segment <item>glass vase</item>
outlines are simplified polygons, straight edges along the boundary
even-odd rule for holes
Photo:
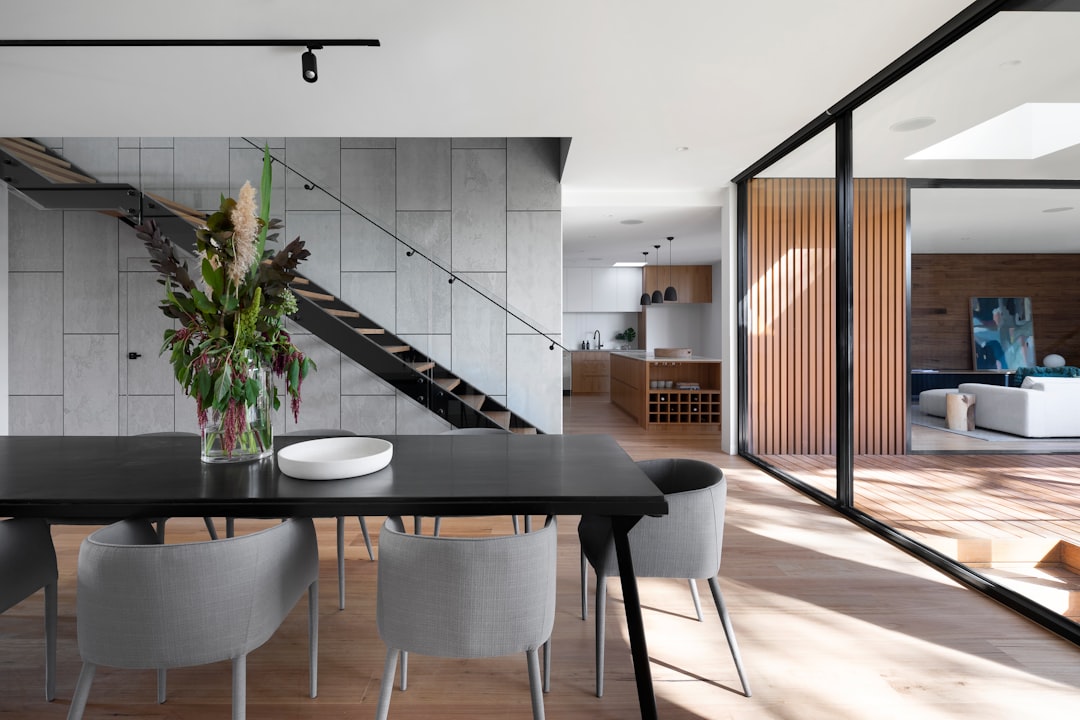
[[[273,454],[273,439],[271,389],[272,375],[268,367],[263,366],[252,357],[248,362],[247,377],[255,379],[259,389],[255,402],[251,404],[244,403],[242,410],[244,421],[242,430],[238,433],[232,448],[226,448],[223,426],[223,414],[212,408],[207,411],[207,423],[202,427],[201,458],[204,463],[243,463],[268,457]]]

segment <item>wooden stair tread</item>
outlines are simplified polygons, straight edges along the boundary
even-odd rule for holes
[[[382,328],[360,327],[354,328],[356,332],[362,335],[378,335],[385,334],[386,330]]]
[[[390,353],[401,353],[409,351],[412,348],[408,345],[384,345],[386,346],[381,346],[384,350]]]
[[[534,435],[538,433],[535,427],[517,427],[515,428],[511,428],[511,432],[518,434]]]
[[[458,395],[457,397],[463,402],[476,410],[480,410],[481,407],[486,398],[486,396],[482,394],[472,394],[468,395]]]
[[[461,379],[456,377],[452,377],[448,378],[436,378],[435,382],[446,391],[451,391],[461,383]]]
[[[313,300],[330,302],[335,299],[333,295],[309,290],[299,289],[293,289],[294,294]]]
[[[202,225],[206,223],[207,214],[198,210],[181,204],[159,195],[147,192],[144,194],[158,204],[194,225]]]
[[[22,157],[26,158],[28,162],[38,162],[53,165],[61,169],[71,170],[71,163],[61,158],[48,154],[43,146],[40,149],[31,147],[23,143],[11,138],[0,138],[0,147],[17,153]]]
[[[11,155],[17,158],[37,173],[54,182],[65,184],[97,184],[95,179],[68,169],[70,164],[47,155],[33,151],[20,145],[0,142],[0,146]]]
[[[322,308],[329,314],[338,317],[360,318],[360,313],[356,311],[333,308]]]
[[[46,151],[46,146],[33,141],[27,138],[17,137],[11,137],[9,138],[3,138],[3,139],[23,145],[30,149],[42,152]]]
[[[414,370],[418,372],[425,372],[434,368],[435,363],[431,361],[425,361],[421,362],[412,362],[408,363],[410,367]]]
[[[511,411],[483,411],[485,414],[501,426],[506,427],[509,425],[511,417]]]

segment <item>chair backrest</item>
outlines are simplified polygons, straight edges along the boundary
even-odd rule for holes
[[[5,611],[43,587],[56,581],[58,576],[56,556],[49,528],[45,520],[30,518],[17,518],[0,521],[0,613]]]
[[[78,563],[77,628],[80,653],[85,661],[114,667],[143,668],[183,667],[234,658],[256,649],[269,638],[319,573],[316,534],[311,519],[294,519],[250,535],[205,542],[159,545],[149,521],[125,520],[92,533],[81,545]]]
[[[467,658],[503,656],[537,648],[549,639],[554,623],[557,527],[553,517],[538,531],[519,535],[485,538],[438,537],[406,534],[400,517],[390,517],[380,531],[377,594],[377,628],[386,646],[431,656]]]
[[[284,436],[311,436],[334,437],[356,436],[358,434],[352,431],[338,428],[324,428],[322,429],[303,429],[295,430],[285,433]]]
[[[644,518],[630,531],[631,550],[636,574],[642,577],[704,578],[714,577],[720,568],[727,488],[726,480],[721,470],[710,463],[689,459],[663,459],[638,462],[639,466],[665,495],[669,511],[666,516]]]
[[[630,530],[629,537],[635,573],[639,577],[708,578],[716,576],[720,567],[727,485],[722,471],[709,463],[690,459],[664,459],[638,462],[638,465],[664,494],[668,504],[668,514],[660,517],[644,517]],[[610,518],[585,515],[578,527],[583,549],[599,576],[618,576],[618,569]]]
[[[439,433],[442,435],[484,435],[507,434],[511,431],[499,428],[459,428]]]

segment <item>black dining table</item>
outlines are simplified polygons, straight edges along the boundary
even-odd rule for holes
[[[62,436],[0,437],[0,517],[40,517],[63,520],[222,516],[239,517],[334,517],[346,515],[611,515],[642,718],[655,718],[657,714],[636,580],[633,571],[627,533],[642,516],[667,514],[665,497],[610,436],[602,435],[381,435],[393,444],[393,458],[385,468],[361,477],[320,481],[296,479],[279,471],[275,456],[245,463],[202,463],[198,437],[152,436]],[[275,439],[275,449],[313,438],[281,437]]]

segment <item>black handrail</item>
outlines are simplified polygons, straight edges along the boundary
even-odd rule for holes
[[[497,301],[486,293],[424,253],[413,244],[399,237],[394,233],[332,193],[307,176],[291,167],[271,153],[271,160],[297,176],[304,181],[306,190],[318,189],[350,211],[359,216],[406,248],[408,256],[418,255],[448,275],[450,283],[459,282],[516,319],[550,342],[549,350],[554,350],[556,345],[566,351],[568,348],[506,306]],[[246,137],[241,138],[256,149],[263,150],[263,147]]]

